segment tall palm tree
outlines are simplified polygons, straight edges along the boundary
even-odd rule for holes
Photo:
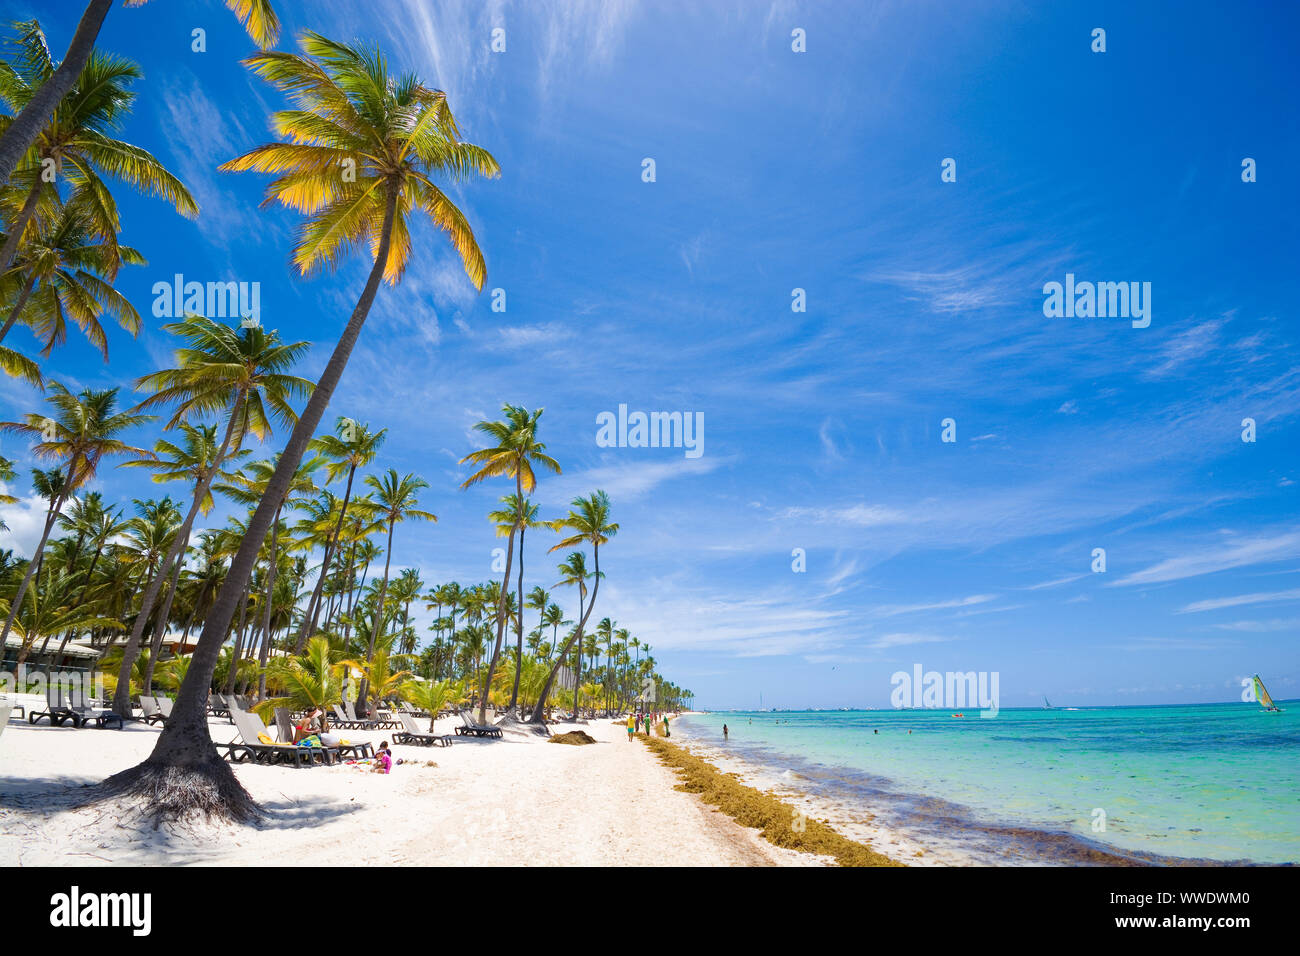
[[[90,0],[76,29],[64,58],[55,70],[47,52],[42,56],[24,61],[16,68],[12,67],[14,89],[5,95],[6,104],[18,114],[3,124],[0,139],[0,182],[7,181],[24,155],[36,140],[44,123],[78,80],[90,57],[102,23],[112,5],[112,0]],[[258,45],[265,49],[274,45],[279,36],[279,22],[269,0],[226,0],[226,4]],[[148,0],[126,0],[129,6],[140,5]]]
[[[551,669],[531,718],[534,723],[543,724],[545,703],[553,685],[559,667],[575,638],[581,640],[584,628],[594,606],[601,578],[599,559],[599,548],[618,533],[619,524],[609,522],[610,502],[605,491],[598,490],[585,497],[572,499],[571,509],[567,516],[552,522],[552,527],[562,533],[566,531],[572,532],[551,548],[551,552],[562,548],[585,544],[590,545],[593,553],[594,581],[590,599],[574,633],[557,655],[557,662]]]
[[[410,627],[410,604],[418,596],[424,585],[417,570],[408,568],[402,571],[398,577],[391,582],[389,589],[389,596],[397,604],[402,605],[402,618],[398,645],[402,654],[409,655],[415,652],[416,637],[414,629]]]
[[[176,352],[176,366],[141,377],[135,384],[137,390],[151,393],[136,406],[140,409],[175,406],[166,428],[179,427],[187,418],[221,414],[227,418],[222,442],[203,467],[189,469],[189,478],[194,481],[194,495],[176,542],[164,561],[164,576],[184,551],[197,513],[211,506],[211,484],[225,462],[240,451],[248,434],[264,442],[272,433],[273,421],[288,426],[297,420],[290,400],[312,393],[311,382],[287,372],[311,345],[307,342],[281,343],[278,333],[258,327],[238,328],[195,314],[162,327],[180,338],[183,344]],[[133,626],[123,658],[123,672],[128,672],[159,590],[162,576],[143,594],[141,618]],[[120,678],[112,709],[124,718],[130,715],[130,699],[120,691],[126,682]]]
[[[540,508],[515,494],[501,497],[504,508],[489,513],[489,517],[497,526],[496,533],[499,538],[519,532],[518,593],[522,595],[524,566],[523,555],[524,534],[527,528],[544,526],[535,519]],[[523,651],[523,601],[516,601],[517,620],[516,624],[517,636],[513,687],[508,709],[513,712],[518,699],[519,679],[521,675],[519,664]],[[503,582],[503,589],[509,585]]]
[[[458,179],[472,173],[494,176],[500,169],[488,151],[460,141],[458,128],[442,93],[423,86],[413,77],[392,78],[379,51],[362,51],[307,31],[301,38],[304,55],[267,51],[244,61],[287,95],[297,108],[275,114],[274,122],[287,141],[259,147],[221,167],[233,171],[251,170],[276,174],[266,197],[307,215],[293,258],[302,273],[336,267],[349,252],[367,243],[375,258],[359,300],[283,452],[275,478],[250,522],[249,534],[234,557],[227,578],[205,622],[185,683],[156,747],[147,761],[106,781],[105,794],[129,792],[150,802],[156,814],[186,814],[204,808],[229,818],[246,818],[254,803],[213,748],[205,717],[206,692],[227,630],[281,496],[295,471],[338,383],[383,279],[398,282],[412,250],[407,216],[417,207],[449,236],[477,289],[485,281],[485,263],[466,218],[429,177],[437,172]],[[339,175],[342,166],[356,175]],[[188,785],[177,787],[178,774]]]
[[[481,421],[473,427],[491,438],[495,444],[471,453],[461,460],[461,464],[472,463],[480,467],[460,486],[465,489],[490,477],[506,477],[515,479],[517,502],[523,503],[525,494],[531,494],[536,488],[535,463],[557,474],[561,472],[559,464],[545,452],[546,445],[537,439],[537,427],[543,408],[530,412],[525,407],[506,404],[501,408],[506,417],[504,421]],[[480,722],[486,722],[487,690],[499,658],[506,620],[505,603],[514,551],[514,534],[520,528],[517,522],[510,531],[503,585],[497,611],[497,631],[495,645],[485,680],[479,715]],[[521,506],[517,511],[517,519],[522,521],[526,510]]]
[[[131,109],[135,94],[129,87],[142,76],[139,66],[126,58],[96,51],[90,53],[68,91],[44,112],[36,136],[19,152],[28,154],[19,178],[30,185],[21,209],[8,225],[5,242],[0,248],[0,272],[8,270],[47,190],[55,189],[45,165],[52,163],[56,178],[65,178],[87,198],[88,210],[96,230],[107,241],[117,236],[118,216],[115,202],[100,176],[104,173],[172,203],[184,216],[196,216],[199,208],[183,184],[147,151],[112,137]],[[34,20],[20,25],[20,63],[0,70],[0,99],[12,108],[26,109],[34,92],[31,81],[48,79],[55,71],[38,24]],[[0,135],[0,182],[8,182],[18,160],[6,168],[8,138],[22,121],[21,112]]]
[[[385,440],[387,428],[372,432],[368,426],[340,416],[336,423],[337,435],[320,436],[309,443],[308,449],[316,451],[325,458],[327,481],[332,482],[346,470],[347,476],[345,492],[333,532],[325,547],[320,572],[297,638],[295,653],[300,653],[308,637],[315,633],[322,593],[338,544],[350,501],[354,477],[358,467],[364,467],[373,460]]]
[[[16,615],[20,611],[33,574],[63,505],[71,493],[93,478],[101,461],[106,457],[143,452],[119,439],[118,434],[153,417],[117,411],[117,389],[101,390],[85,389],[75,394],[58,382],[51,382],[47,401],[56,413],[52,419],[36,413],[29,413],[22,422],[0,422],[0,430],[42,437],[32,450],[37,459],[62,462],[62,485],[49,511],[34,555],[16,593],[0,635],[0,647],[4,646]]]

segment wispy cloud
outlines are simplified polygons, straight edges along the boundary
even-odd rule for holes
[[[1300,532],[1289,531],[1273,535],[1254,537],[1205,547],[1194,552],[1166,559],[1117,581],[1116,586],[1164,583],[1241,567],[1290,559],[1300,556]]]
[[[1271,592],[1259,592],[1220,598],[1208,599],[1190,603],[1180,608],[1178,613],[1194,613],[1248,605],[1274,603],[1300,600],[1300,588]]]

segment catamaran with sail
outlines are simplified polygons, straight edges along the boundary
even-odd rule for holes
[[[1253,676],[1255,699],[1263,708],[1267,712],[1280,712],[1280,709],[1273,700],[1266,689],[1259,675],[1257,674]]]

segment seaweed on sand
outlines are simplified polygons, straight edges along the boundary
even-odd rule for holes
[[[714,805],[742,825],[761,830],[760,835],[777,846],[814,854],[832,856],[840,866],[905,866],[861,843],[848,839],[824,823],[805,816],[773,796],[741,783],[732,775],[721,772],[711,764],[678,746],[660,739],[638,737],[667,765],[677,771],[682,782],[675,789],[699,794],[706,803]]]

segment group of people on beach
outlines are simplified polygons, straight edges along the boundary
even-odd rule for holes
[[[671,737],[669,726],[669,717],[667,713],[662,714],[638,711],[627,715],[627,740],[631,741],[635,733],[643,732],[649,737],[652,732],[652,727],[656,724],[661,724],[660,736]]]
[[[302,717],[294,726],[294,744],[307,742],[311,745],[327,747],[336,747],[343,743],[342,738],[326,730],[326,720],[323,710],[315,708]],[[389,774],[395,762],[393,758],[388,740],[384,740],[380,744],[372,760],[355,762],[358,764],[365,764],[374,772]]]

